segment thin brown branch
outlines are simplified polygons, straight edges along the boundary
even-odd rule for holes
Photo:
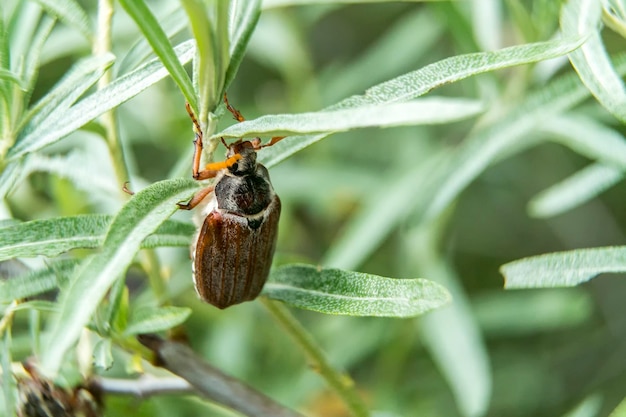
[[[228,407],[250,417],[304,417],[300,413],[284,407],[265,395],[205,362],[192,351],[190,347],[181,343],[162,339],[153,335],[140,335],[139,341],[150,349],[154,351],[159,361],[159,365],[188,381],[190,385],[194,387],[199,394],[215,402]]]

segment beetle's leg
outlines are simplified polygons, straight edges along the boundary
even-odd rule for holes
[[[238,121],[239,122],[243,122],[245,119],[241,113],[236,109],[230,105],[226,93],[224,93],[224,102],[228,111],[233,115],[234,119]]]
[[[199,123],[194,114],[189,104],[190,103],[186,103],[186,109],[192,121],[195,135],[194,144],[194,150],[192,170],[192,175],[194,179],[198,180],[203,179],[199,177],[200,172],[200,166],[203,147],[203,133]]]
[[[210,186],[203,189],[198,192],[186,203],[178,203],[179,210],[180,209],[186,210],[190,210],[194,208],[209,194],[214,190],[214,186]]]
[[[284,136],[280,136],[276,137],[272,137],[266,144],[259,147],[260,148],[270,147],[271,146],[283,139],[286,137]]]

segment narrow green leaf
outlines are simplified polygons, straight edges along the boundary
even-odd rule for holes
[[[190,308],[184,307],[167,306],[163,307],[144,308],[140,309],[132,315],[131,320],[125,331],[125,335],[129,335],[153,333],[167,330],[183,323],[190,315],[192,311]]]
[[[483,52],[451,57],[426,66],[421,69],[408,73],[368,89],[364,95],[351,97],[325,109],[330,110],[353,108],[367,105],[400,102],[414,99],[438,87],[482,73],[512,66],[526,64],[556,57],[566,54],[580,46],[585,39],[579,38],[559,40],[515,46],[492,52]],[[264,165],[271,167],[298,151],[328,136],[325,132],[325,134],[288,137],[275,145],[264,149],[259,154],[259,159]]]
[[[24,68],[22,72],[22,78],[24,81],[26,89],[29,93],[35,88],[34,87],[39,69],[40,58],[43,47],[51,32],[57,20],[45,15],[38,24],[38,29],[31,42],[29,43],[24,63]]]
[[[363,95],[350,97],[331,107],[334,108],[348,108],[370,104],[380,104],[411,100],[424,94],[435,88],[473,76],[481,73],[544,60],[564,55],[579,47],[585,39],[579,36],[565,39],[512,46],[496,51],[467,54],[450,57],[429,65],[421,69],[403,75],[370,88]]]
[[[108,303],[103,307],[104,313],[96,316],[98,328],[104,329],[103,335],[110,332],[121,333],[127,328],[129,312],[129,290],[124,279],[117,279],[114,283],[108,293]]]
[[[21,223],[18,220],[11,218],[8,219],[4,219],[0,220],[0,229],[6,228],[12,226],[19,224]]]
[[[215,8],[214,18],[215,24],[214,44],[215,62],[215,77],[213,87],[214,92],[209,91],[207,96],[200,96],[201,98],[206,97],[210,98],[204,102],[208,104],[207,111],[207,116],[209,111],[213,111],[222,103],[222,93],[224,90],[224,83],[225,77],[230,61],[230,44],[229,21],[229,16],[232,2],[222,2],[218,1],[214,2]]]
[[[9,70],[1,68],[0,69],[0,80],[2,80],[10,82],[14,84],[20,89],[24,90],[24,84],[20,78],[15,74]],[[7,101],[9,100],[8,96],[7,98],[6,97]]]
[[[4,260],[17,257],[30,257],[42,255],[47,256],[55,256],[75,248],[95,248],[102,242],[102,238],[110,221],[110,217],[103,215],[82,215],[74,217],[57,218],[31,221],[5,228],[0,236],[0,260]]]
[[[21,178],[26,179],[31,173],[42,172],[55,175],[68,180],[79,190],[84,191],[88,202],[104,209],[101,211],[107,211],[107,207],[118,208],[120,201],[119,197],[121,185],[117,183],[117,178],[112,174],[100,171],[98,164],[102,161],[101,154],[94,148],[102,145],[102,150],[106,152],[106,146],[100,142],[79,147],[75,147],[67,153],[49,155],[42,153],[34,153],[30,154]],[[98,171],[102,175],[93,175],[93,171]]]
[[[571,118],[549,116],[580,102],[589,95],[588,91],[573,74],[556,81],[529,97],[525,102],[503,117],[492,126],[477,131],[452,153],[446,155],[422,170],[418,168],[393,181],[395,185],[386,188],[370,202],[366,202],[362,210],[346,228],[340,239],[331,247],[324,260],[324,264],[347,269],[354,269],[370,254],[406,213],[416,210],[416,203],[427,204],[426,208],[419,206],[416,211],[426,211],[425,220],[431,219],[440,214],[461,191],[493,162],[533,143],[529,132],[539,126],[549,126],[552,120],[567,121]],[[570,145],[588,154],[593,147],[596,155],[614,153],[611,157],[616,163],[621,152],[614,152],[621,149],[620,139],[609,135],[598,144],[590,144],[596,134],[587,139],[581,138],[575,144],[572,138]],[[626,71],[624,60],[620,59],[619,69]],[[605,146],[609,146],[607,152],[600,150]],[[570,137],[579,135],[570,132]],[[381,218],[381,211],[387,214]],[[413,193],[405,193],[408,188]],[[582,119],[577,126],[584,124]],[[272,147],[280,146],[281,141]]]
[[[466,300],[459,305],[460,294],[458,290],[453,290],[452,295],[454,301],[451,305],[436,311],[424,317],[419,324],[422,335],[423,343],[447,381],[459,408],[464,416],[480,416],[485,414],[493,391],[490,362],[486,346],[478,324],[472,316],[472,311]],[[447,289],[450,282],[446,282]]]
[[[42,368],[46,375],[56,375],[62,363],[64,354],[77,340],[83,327],[89,322],[91,316],[113,282],[125,272],[140,247],[142,241],[151,234],[170,216],[178,210],[177,203],[188,199],[198,187],[197,181],[176,179],[163,181],[152,185],[137,193],[122,209],[115,217],[109,228],[100,254],[93,257],[80,268],[67,291],[63,292],[60,302],[61,310],[51,325],[48,341],[49,348],[43,352],[41,360]]]
[[[0,21],[0,68],[10,71],[12,70],[11,65],[11,48],[9,32],[3,17]],[[0,80],[0,96],[8,97],[9,86],[7,82]],[[2,123],[4,118],[0,118],[0,123]],[[8,108],[6,111],[8,114]],[[7,103],[7,105],[11,102]]]
[[[503,294],[499,291],[487,292],[476,297],[472,297],[472,312],[485,334],[497,334],[501,337],[522,336],[534,337],[539,333],[544,333],[574,328],[583,325],[593,319],[595,307],[592,294],[582,287],[562,289],[545,289],[541,291],[510,291]]]
[[[535,196],[529,204],[530,214],[536,217],[550,217],[564,212],[585,203],[610,187],[622,179],[626,168],[626,140],[620,133],[598,122],[583,115],[559,115],[542,124],[539,130],[550,135],[552,139],[587,157],[599,160],[601,163],[586,168]]]
[[[470,8],[472,27],[475,39],[481,50],[494,50],[502,47],[502,27],[508,23],[503,22],[503,5],[501,1],[497,0],[472,0]]]
[[[47,127],[53,120],[57,119],[78,99],[92,86],[101,78],[105,71],[113,62],[115,58],[112,54],[107,54],[102,56],[85,58],[77,62],[63,78],[38,102],[29,110],[22,123],[28,122],[23,133],[35,132],[39,132]],[[21,137],[16,145],[20,147],[20,142],[27,138]]]
[[[174,50],[167,36],[157,20],[143,0],[120,0],[121,5],[136,23],[173,79],[181,90],[187,102],[191,105],[194,110],[197,110],[197,100],[191,80]]]
[[[425,227],[409,227],[403,230],[399,259],[407,259],[402,267],[414,274],[428,277],[448,290],[453,300],[451,304],[421,318],[417,323],[424,345],[443,376],[447,381],[461,416],[484,416],[488,408],[493,390],[492,372],[486,344],[467,295],[450,259],[439,247],[447,221],[441,220]]]
[[[526,258],[511,262],[501,266],[500,272],[505,276],[505,289],[532,288],[565,287],[574,286],[589,280],[602,273],[619,273],[626,272],[626,247],[611,247],[584,249],[553,253]]]
[[[227,89],[234,78],[245,54],[248,43],[260,16],[261,0],[251,0],[249,1],[236,1],[230,2],[230,21],[229,26],[230,48],[230,58],[224,81],[224,89]]]
[[[23,160],[18,161],[13,161],[8,163],[0,173],[0,199],[4,199],[12,190],[19,180],[23,179],[24,168],[27,163]]]
[[[603,23],[612,30],[618,34],[623,38],[626,38],[626,6],[623,0],[603,0]]]
[[[265,116],[253,120],[232,125],[223,131],[216,134],[212,138],[227,137],[288,136],[299,134],[345,131],[358,128],[371,127],[388,127],[405,125],[449,123],[477,115],[484,110],[481,101],[462,99],[455,99],[440,97],[432,97],[401,103],[358,107],[353,109],[344,109],[296,114],[288,114]]]
[[[540,131],[549,134],[553,140],[587,157],[612,166],[626,168],[626,138],[617,131],[587,116],[580,114],[563,114],[552,118],[540,125]]]
[[[55,142],[106,112],[112,109],[133,97],[168,75],[162,64],[156,59],[150,61],[133,71],[118,78],[105,87],[99,90],[82,100],[55,119],[55,122],[42,128],[38,128],[34,131],[27,134],[9,151],[9,158],[17,158]],[[174,48],[183,63],[192,59],[195,48],[193,41],[187,41]]]
[[[407,13],[396,21],[356,58],[339,66],[334,66],[320,76],[319,86],[323,88],[324,102],[333,102],[349,95],[363,91],[375,83],[379,83],[392,78],[412,68],[425,57],[428,52],[433,50],[435,44],[445,30],[445,25],[436,17],[431,8],[416,8],[411,12]],[[417,27],[420,27],[419,41],[412,45],[410,54],[397,53],[406,47],[407,39],[413,38]],[[382,61],[386,65],[379,65]],[[370,70],[376,67],[376,71]]]
[[[16,311],[35,310],[45,312],[57,312],[58,308],[57,304],[49,301],[36,300],[21,303],[16,307],[12,310]]]
[[[12,359],[11,348],[12,344],[11,329],[9,328],[3,332],[0,342],[0,368],[2,371],[2,388],[4,399],[4,410],[7,416],[12,416],[16,415],[15,392],[16,387],[11,365],[12,363]]]
[[[112,340],[108,338],[98,341],[94,348],[93,354],[93,358],[94,366],[103,370],[107,370],[111,368],[114,362],[112,351]]]
[[[369,199],[365,200],[362,206],[345,227],[340,236],[329,249],[322,260],[321,264],[343,269],[355,269],[372,253],[396,225],[409,213],[414,210],[416,204],[425,198],[418,192],[407,192],[407,190],[421,190],[430,172],[441,162],[439,158],[434,157],[428,163],[416,164],[414,168],[403,173],[390,175],[388,179],[390,186],[380,186],[378,193],[370,193]],[[380,182],[385,185],[385,180]]]
[[[66,24],[80,31],[90,41],[93,35],[90,26],[90,19],[80,5],[74,0],[36,0],[44,9]]]
[[[220,94],[220,91],[216,91],[217,81],[219,70],[217,63],[218,59],[218,53],[217,49],[219,48],[216,31],[217,20],[215,11],[216,3],[214,2],[209,3],[198,0],[182,0],[181,3],[185,10],[193,36],[197,44],[196,57],[194,60],[194,81],[200,108],[192,108],[197,116],[198,115],[200,122],[205,122],[209,109],[213,109],[218,103],[217,98]]]
[[[528,211],[531,216],[538,218],[548,218],[561,214],[579,206],[589,201],[619,182],[624,179],[624,169],[609,166],[597,163],[586,167],[560,182],[544,190],[532,198],[528,205]]]
[[[52,257],[73,249],[82,248],[98,248],[104,240],[105,234],[112,218],[108,215],[90,214],[84,215],[38,220],[23,223],[3,229],[0,235],[0,261],[17,257],[47,256]],[[155,233],[142,242],[142,248],[152,248],[160,246],[187,246],[195,229],[193,225],[176,221],[167,221],[158,228]]]
[[[602,394],[596,393],[586,397],[569,412],[562,417],[596,417],[600,415],[605,400]],[[608,417],[623,417],[626,410],[626,400],[623,400],[620,406],[623,410],[616,414],[617,408]]]
[[[125,55],[121,57],[116,66],[117,73],[123,74],[134,69],[147,59],[155,55],[152,48],[145,37],[141,37],[127,50]],[[179,34],[188,28],[188,21],[186,20],[184,10],[176,4],[172,4],[172,7],[160,21],[160,23],[165,32],[168,39],[171,39]]]
[[[267,9],[279,7],[311,5],[330,3],[335,4],[343,4],[366,3],[375,3],[392,2],[396,2],[399,0],[263,0],[263,9]],[[398,1],[411,2],[436,1],[444,1],[442,0],[400,0]]]
[[[67,281],[67,279],[74,270],[78,262],[75,260],[62,260],[42,269],[28,272],[21,276],[15,277],[0,283],[0,302],[9,302],[13,300],[20,300],[50,291],[59,287],[60,283]]]
[[[583,82],[600,103],[617,118],[622,122],[626,122],[626,88],[621,78],[616,72],[604,47],[599,30],[602,10],[601,3],[597,0],[570,0],[561,8],[561,27],[565,36],[589,36],[588,40],[577,50],[573,51],[569,56],[571,62]]]
[[[438,174],[432,175],[434,181],[438,183],[436,195],[431,200],[425,215],[425,221],[431,220],[442,213],[459,194],[492,163],[505,154],[509,157],[512,152],[521,150],[532,138],[529,133],[549,120],[553,116],[576,105],[589,95],[588,89],[581,85],[575,74],[570,74],[558,79],[527,98],[524,102],[502,117],[494,124],[477,132],[471,136],[458,148],[447,166],[442,166]],[[621,71],[626,71],[626,64],[621,60]]]
[[[196,227],[190,223],[171,220],[168,220],[160,225],[154,234],[147,237],[141,245],[142,248],[154,248],[168,246],[190,246],[192,236],[196,231]]]
[[[283,301],[293,306],[324,313],[358,316],[413,317],[447,304],[450,300],[450,296],[446,289],[438,284],[424,279],[394,279],[356,272],[328,268],[324,269],[309,265],[287,265],[272,271],[269,282],[264,287],[263,294],[270,298]]]

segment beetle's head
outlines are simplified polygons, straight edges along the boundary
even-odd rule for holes
[[[229,145],[226,156],[228,160],[234,161],[229,165],[228,169],[230,173],[237,176],[241,176],[251,174],[256,171],[256,152],[258,148],[259,139],[255,139],[252,141],[242,141],[241,139]]]

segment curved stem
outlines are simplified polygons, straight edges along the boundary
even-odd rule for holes
[[[130,179],[127,167],[125,162],[123,146],[119,137],[115,115],[113,110],[102,115],[101,120],[106,132],[106,139],[114,170],[119,184],[122,184]],[[111,51],[112,46],[111,33],[112,16],[114,11],[113,6],[113,0],[99,0],[98,5],[97,32],[96,36],[94,40],[93,51],[94,55],[101,55]],[[101,89],[109,84],[112,78],[111,69],[108,69],[98,83],[98,88]],[[122,187],[120,187],[120,194],[122,191]]]
[[[260,297],[261,301],[279,323],[304,351],[314,367],[342,399],[354,417],[368,417],[370,414],[366,405],[356,391],[354,383],[348,374],[339,372],[331,366],[328,360],[321,349],[310,334],[297,320],[283,304],[272,301],[265,297]]]

